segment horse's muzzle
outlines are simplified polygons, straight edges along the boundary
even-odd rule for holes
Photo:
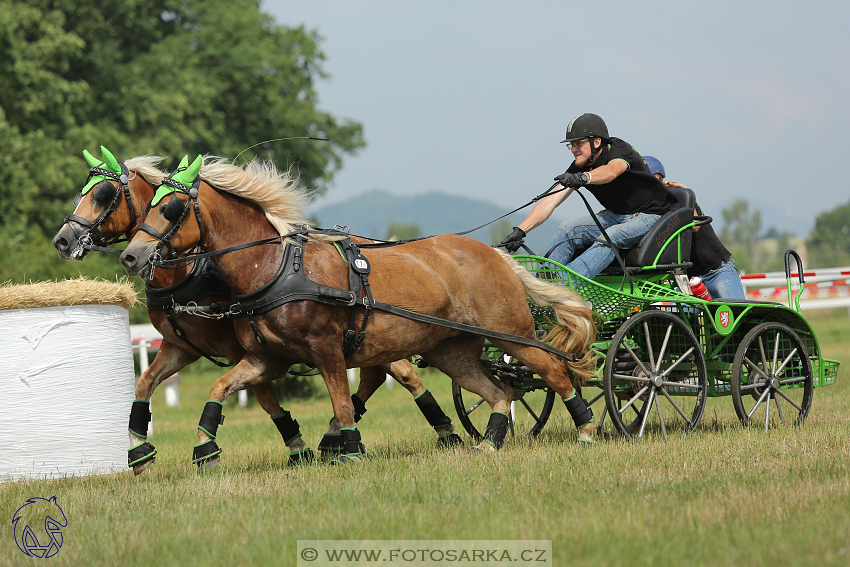
[[[141,243],[131,243],[120,256],[120,262],[125,268],[128,274],[144,277],[150,272],[152,266],[149,262],[150,255],[154,250],[154,246]]]
[[[72,251],[78,246],[78,238],[68,224],[65,223],[53,239],[52,243],[61,258],[65,260],[72,260]]]

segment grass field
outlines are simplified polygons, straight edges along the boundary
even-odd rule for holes
[[[579,446],[566,409],[558,401],[551,419],[537,439],[513,438],[498,455],[476,455],[464,450],[437,450],[434,434],[402,387],[382,388],[368,404],[369,411],[359,426],[371,456],[359,466],[312,465],[294,469],[286,467],[286,450],[268,417],[256,406],[245,411],[233,403],[225,406],[226,424],[219,429],[219,443],[224,450],[221,465],[201,475],[189,461],[198,419],[209,387],[220,371],[208,364],[183,371],[180,407],[167,408],[162,389],[153,395],[154,443],[159,451],[156,464],[138,478],[129,473],[48,481],[25,481],[0,485],[0,512],[6,519],[0,532],[0,565],[36,565],[15,547],[10,518],[28,497],[56,495],[69,520],[62,550],[48,562],[52,565],[296,565],[296,541],[329,539],[460,540],[552,540],[554,565],[674,565],[821,566],[850,565],[850,322],[846,310],[810,314],[826,356],[843,361],[837,385],[816,389],[811,415],[803,427],[774,430],[744,429],[739,426],[729,397],[711,399],[698,432],[690,436],[652,437],[638,442],[600,441],[591,447]],[[306,440],[315,449],[331,414],[326,394],[314,400],[285,403],[301,425]],[[456,421],[448,378],[430,373],[423,378],[468,445],[471,441]]]

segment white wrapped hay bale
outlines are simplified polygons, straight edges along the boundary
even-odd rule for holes
[[[4,285],[0,289],[0,482],[24,478],[38,478],[109,473],[126,469],[128,442],[127,421],[134,394],[135,377],[127,309],[136,301],[135,290],[125,281],[117,283],[84,279],[22,285]]]

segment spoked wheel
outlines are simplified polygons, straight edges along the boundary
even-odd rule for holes
[[[813,398],[814,380],[811,360],[800,338],[791,328],[779,323],[763,323],[748,331],[735,354],[731,387],[734,407],[739,418],[744,425],[764,423],[765,429],[785,423],[802,424],[809,412]]]
[[[678,316],[661,310],[648,310],[631,317],[618,329],[609,348],[603,373],[603,384],[608,414],[618,430],[627,438],[640,438],[649,431],[660,431],[665,438],[668,430],[692,431],[698,426],[705,408],[707,393],[707,372],[705,360],[696,336]]]
[[[536,436],[546,423],[552,411],[555,398],[555,392],[549,388],[527,392],[516,391],[512,408],[509,424],[509,430],[514,435],[523,435]],[[472,438],[477,442],[482,441],[491,412],[490,406],[484,399],[461,388],[458,384],[453,384],[453,398],[460,422]]]

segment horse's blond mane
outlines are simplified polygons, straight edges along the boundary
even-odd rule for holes
[[[156,167],[166,158],[160,156],[146,155],[142,155],[130,159],[124,162],[129,171],[133,171],[140,175],[152,186],[157,187],[162,184],[162,179],[168,175]]]
[[[293,178],[290,171],[280,173],[272,162],[253,160],[242,168],[234,165],[224,158],[213,156],[205,156],[200,172],[201,179],[218,189],[246,199],[262,208],[268,220],[281,235],[292,232],[297,225],[306,226],[310,224],[303,211],[310,201],[310,195],[306,189],[298,185],[297,177]]]

